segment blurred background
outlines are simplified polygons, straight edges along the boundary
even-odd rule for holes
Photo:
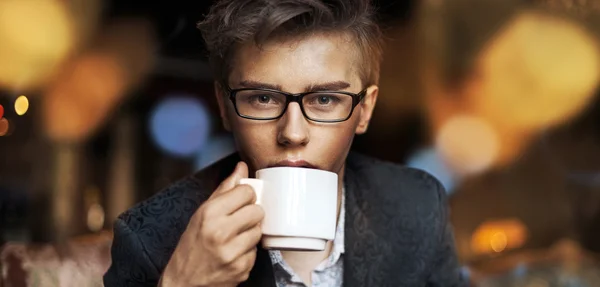
[[[368,133],[355,139],[353,149],[368,155],[426,170],[436,176],[447,189],[457,248],[464,273],[475,286],[600,286],[600,103],[598,87],[600,76],[600,0],[375,0],[386,37],[379,101]],[[207,11],[212,1],[38,0],[0,0],[0,247],[0,286],[102,286],[101,277],[110,261],[111,224],[118,214],[173,182],[210,164],[235,151],[231,136],[222,129],[213,92],[212,78],[201,36],[195,25]]]

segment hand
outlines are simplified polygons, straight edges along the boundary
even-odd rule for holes
[[[236,286],[240,283],[247,280],[256,258],[256,247],[261,237],[261,229],[259,225],[265,215],[262,208],[255,204],[256,196],[251,187],[247,185],[237,185],[240,179],[248,177],[248,166],[241,161],[236,167],[233,173],[225,180],[219,186],[208,200],[200,206],[191,219],[163,273],[160,286],[170,287],[175,286],[195,287],[202,286]]]

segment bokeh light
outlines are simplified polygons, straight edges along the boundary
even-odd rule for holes
[[[4,108],[1,104],[0,106],[0,117],[1,119],[4,115]]]
[[[597,88],[600,75],[600,54],[598,48],[598,39],[578,21],[545,11],[532,9],[520,10],[508,2],[506,8],[512,11],[510,17],[489,19],[495,28],[486,33],[485,21],[471,14],[465,23],[460,18],[460,12],[468,16],[467,1],[454,8],[444,4],[437,13],[448,13],[447,18],[427,19],[428,24],[423,27],[432,29],[420,31],[424,38],[432,38],[423,42],[424,59],[420,64],[422,79],[421,85],[434,137],[438,137],[443,126],[447,124],[455,114],[466,113],[482,120],[490,127],[498,141],[498,150],[491,163],[481,169],[506,167],[522,156],[541,131],[550,129],[574,118],[590,103]],[[447,22],[452,27],[466,25],[470,22],[480,21],[483,27],[470,29],[461,37],[452,37],[455,33],[442,26]],[[444,157],[454,170],[458,155],[449,160],[444,152]],[[505,0],[480,5],[491,9]],[[478,145],[472,144],[473,149],[480,149]],[[454,75],[453,70],[461,71]]]
[[[90,231],[95,232],[99,231],[103,228],[105,219],[105,213],[103,208],[100,204],[96,203],[90,206],[87,213],[87,225]]]
[[[59,141],[67,141],[74,142],[84,140],[100,126],[104,123],[111,110],[134,88],[142,81],[153,66],[153,60],[155,55],[153,31],[147,21],[136,19],[127,19],[110,25],[104,29],[91,50],[83,53],[71,59],[51,83],[47,90],[42,107],[44,118],[45,131],[51,139]]]
[[[429,148],[423,149],[416,152],[407,160],[407,166],[423,170],[437,178],[444,187],[447,193],[452,193],[456,183],[457,177],[445,163],[437,149],[430,147]]]
[[[197,154],[195,161],[195,166],[196,170],[200,170],[211,165],[212,164],[236,151],[234,140],[231,134],[224,134],[222,135],[214,136],[210,138],[206,144]]]
[[[464,114],[460,114],[452,117],[443,124],[436,137],[436,146],[444,160],[453,171],[461,176],[466,175],[473,175],[482,172],[491,166],[496,159],[499,152],[500,145],[498,135],[491,125],[484,120],[480,118]]]
[[[168,153],[180,157],[187,157],[192,155],[199,151],[204,145],[209,137],[211,125],[211,117],[209,112],[201,100],[192,96],[170,96],[157,105],[152,113],[150,120],[150,129],[153,140],[163,150]]]
[[[508,250],[522,247],[525,243],[528,237],[528,229],[519,219],[505,219],[503,220],[493,220],[487,221],[480,225],[474,232],[471,239],[471,251],[479,255],[498,253]]]
[[[67,57],[74,47],[74,24],[63,1],[47,0],[2,0],[0,4],[0,64],[0,86],[13,90],[35,88],[46,81],[52,75],[59,64]]]
[[[0,136],[4,136],[8,134],[10,128],[10,124],[8,120],[5,118],[0,118]]]
[[[470,95],[471,111],[503,126],[530,131],[546,128],[563,122],[578,114],[592,99],[600,78],[600,54],[595,37],[580,25],[565,19],[536,12],[522,12],[509,23],[498,36],[494,38],[484,51],[478,61],[480,83],[478,89]]]
[[[49,137],[55,140],[70,141],[75,141],[83,139],[95,130],[104,120],[110,110],[123,94],[126,86],[124,73],[116,59],[109,54],[97,53],[90,53],[81,56],[68,66],[60,76],[56,83],[49,88],[43,100],[44,124]]]
[[[23,95],[21,95],[15,100],[14,107],[16,114],[20,116],[24,115],[28,110],[29,108],[29,101],[27,97]]]
[[[507,246],[507,239],[508,241],[506,234],[503,232],[497,232],[491,236],[490,245],[493,251],[499,253],[505,250]]]

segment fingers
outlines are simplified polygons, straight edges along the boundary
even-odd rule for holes
[[[251,186],[245,185],[238,185],[238,186],[227,192],[213,199],[206,208],[207,214],[209,216],[224,215],[228,215],[232,214],[240,209],[245,206],[252,204],[256,201],[256,195],[254,191]]]
[[[233,237],[233,238],[225,243],[222,243],[217,247],[215,252],[216,256],[217,262],[224,266],[230,265],[237,261],[240,257],[249,251],[253,250],[256,246],[260,240],[262,233],[260,227],[256,225],[256,227],[248,230],[243,233]]]
[[[219,196],[228,191],[232,189],[239,183],[240,179],[244,178],[248,178],[248,166],[243,162],[238,162],[234,170],[231,175],[224,180],[217,188],[213,193],[210,198],[211,199]]]
[[[250,204],[243,207],[235,212],[229,216],[228,221],[230,221],[231,226],[235,227],[235,234],[240,234],[252,228],[261,223],[263,219],[265,214],[262,208],[258,205],[254,204]]]
[[[205,224],[199,234],[203,238],[207,239],[208,243],[214,246],[230,245],[232,241],[237,241],[233,244],[243,244],[250,240],[250,245],[257,243],[261,236],[261,230],[259,224],[264,217],[264,212],[260,206],[252,204],[243,207],[236,212],[229,216],[216,217]],[[230,249],[224,248],[228,251],[227,254],[221,254],[224,260],[232,260],[241,254],[244,250],[233,252]],[[258,230],[246,233],[253,228]],[[234,238],[242,236],[241,241]],[[244,249],[247,245],[242,245],[241,248]],[[211,208],[216,207],[212,204]]]
[[[241,256],[246,253],[255,249],[257,244],[259,243],[262,236],[262,231],[261,226],[257,225],[241,233],[237,236],[232,239],[227,245],[231,248],[231,251],[236,258]]]

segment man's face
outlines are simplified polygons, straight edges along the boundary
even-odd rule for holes
[[[336,123],[321,123],[310,121],[304,117],[298,103],[292,102],[280,119],[263,121],[242,118],[237,115],[231,102],[218,88],[217,93],[221,114],[225,127],[233,133],[237,147],[243,159],[249,166],[252,172],[264,168],[275,166],[307,166],[334,172],[342,175],[345,160],[355,134],[360,134],[366,131],[375,103],[378,91],[377,86],[370,86],[363,102],[356,107],[349,120]],[[298,93],[310,91],[335,90],[357,93],[366,88],[359,77],[358,69],[368,68],[359,64],[358,51],[348,38],[340,35],[315,35],[296,39],[281,41],[272,41],[264,45],[262,49],[250,44],[239,47],[235,56],[228,83],[232,89],[245,88],[269,88],[291,93]]]

